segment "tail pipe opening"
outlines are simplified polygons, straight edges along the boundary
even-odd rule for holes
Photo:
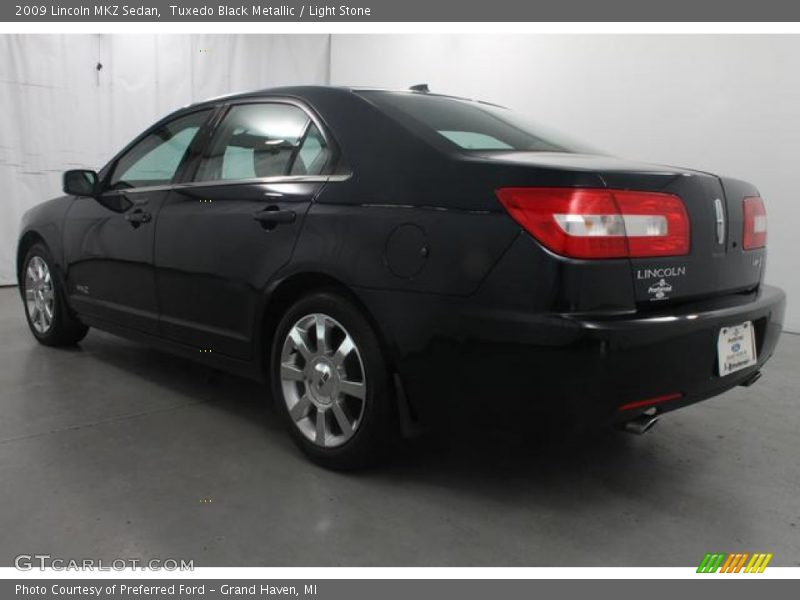
[[[643,414],[635,418],[625,422],[621,426],[622,430],[626,432],[638,435],[642,435],[648,432],[655,426],[659,419],[655,414]]]

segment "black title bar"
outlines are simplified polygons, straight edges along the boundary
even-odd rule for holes
[[[527,0],[342,0],[331,2],[306,2],[298,0],[214,0],[145,0],[141,2],[123,3],[76,0],[57,0],[53,2],[39,2],[28,0],[0,2],[0,22],[191,22],[214,21],[245,22],[348,22],[663,22],[800,22],[800,3],[783,0],[762,0],[758,2],[745,2],[741,0],[575,0],[546,1]]]

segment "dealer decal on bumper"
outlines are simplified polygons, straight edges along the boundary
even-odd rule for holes
[[[757,362],[755,339],[752,322],[748,321],[739,325],[722,328],[719,333],[718,344],[719,376],[725,376],[753,365]]]

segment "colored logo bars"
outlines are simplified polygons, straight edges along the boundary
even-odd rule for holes
[[[697,569],[696,573],[737,573],[741,572],[746,573],[763,573],[773,556],[773,553],[732,553],[728,554],[722,553],[707,553],[704,557]]]

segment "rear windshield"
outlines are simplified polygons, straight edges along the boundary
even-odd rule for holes
[[[361,93],[380,108],[406,124],[409,120],[429,130],[465,151],[521,151],[587,153],[598,153],[593,149],[532,123],[507,109],[483,103],[449,97],[417,93],[366,91]]]

